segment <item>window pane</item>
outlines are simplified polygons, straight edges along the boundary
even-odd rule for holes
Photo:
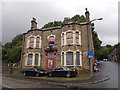
[[[78,52],[76,52],[76,65],[80,65],[80,53]]]
[[[73,33],[72,32],[68,32],[66,36],[67,36],[67,44],[73,43]]]
[[[31,37],[30,39],[30,43],[33,43],[34,41],[34,37]]]
[[[32,47],[34,46],[34,37],[32,37],[30,38],[29,47],[33,48]]]
[[[40,42],[40,38],[38,36],[36,39],[37,44],[38,43]]]
[[[48,52],[48,58],[54,58],[54,52]]]
[[[73,65],[73,52],[67,52],[66,55],[66,65]]]
[[[73,38],[73,33],[72,32],[68,32],[67,34],[67,38]]]
[[[38,65],[39,55],[37,53],[35,56],[35,65]]]
[[[39,47],[40,42],[40,38],[38,36],[36,39],[36,47]]]
[[[62,44],[64,44],[64,34],[62,34]]]
[[[73,43],[73,39],[67,39],[67,42],[68,44]]]
[[[62,65],[64,65],[64,52],[62,52]]]
[[[79,43],[79,32],[76,32],[76,43]]]
[[[34,44],[32,43],[30,43],[30,47],[32,48]]]
[[[79,39],[76,39],[76,43],[79,43]]]
[[[32,65],[32,59],[33,55],[31,54],[29,54],[28,57],[28,65]]]

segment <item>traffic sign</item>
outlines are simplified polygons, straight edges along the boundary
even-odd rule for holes
[[[89,56],[93,56],[93,50],[92,49],[88,49],[88,54]]]

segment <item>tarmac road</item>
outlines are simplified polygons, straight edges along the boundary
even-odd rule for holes
[[[84,86],[84,88],[118,88],[118,66],[120,66],[120,64],[119,64],[115,62],[106,61],[102,61],[100,66],[99,64],[98,67],[100,71],[100,72],[96,72],[94,73],[98,75],[95,76],[99,76],[100,73],[101,73],[110,77],[110,80],[106,81],[102,83],[90,85],[91,86],[87,85],[89,86]]]
[[[12,89],[16,88],[18,88],[14,90],[20,90],[18,89],[25,88],[23,89],[27,88],[25,89],[30,88],[66,88],[64,87],[63,87],[52,85],[42,83],[36,82],[33,81],[33,82],[26,80],[21,79],[20,81],[20,79],[16,79],[3,77],[3,82],[2,83],[3,87],[10,88],[14,88]]]

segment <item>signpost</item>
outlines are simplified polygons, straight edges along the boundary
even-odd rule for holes
[[[88,54],[89,58],[93,58],[93,50],[92,49],[88,49]]]

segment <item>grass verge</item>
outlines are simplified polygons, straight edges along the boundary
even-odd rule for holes
[[[44,76],[36,77],[30,76],[28,77],[39,79],[43,79],[56,80],[87,80],[91,78],[93,74],[91,73],[81,73],[79,74],[75,77],[68,78],[66,77],[50,77]]]

